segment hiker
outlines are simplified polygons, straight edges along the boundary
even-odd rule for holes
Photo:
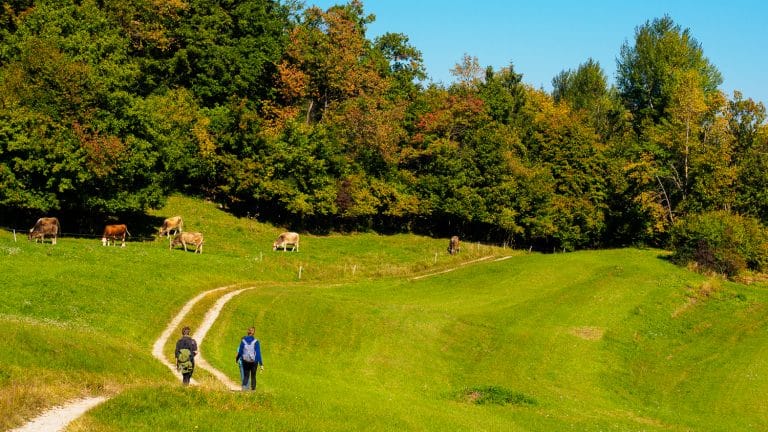
[[[243,384],[243,385],[247,386],[249,382],[249,377],[246,377],[244,373],[242,358],[241,357],[238,361],[239,370],[240,374],[240,380]]]
[[[259,340],[254,337],[255,327],[250,327],[247,331],[247,335],[242,338],[238,350],[236,358],[236,363],[242,361],[243,376],[242,383],[242,391],[248,390],[249,382],[251,390],[255,390],[256,386],[256,369],[258,365],[262,371],[264,370]]]
[[[198,349],[196,341],[190,337],[190,327],[186,326],[182,330],[182,337],[177,341],[175,350],[176,364],[177,368],[182,374],[182,381],[184,386],[189,385],[192,374],[194,370],[194,359]]]

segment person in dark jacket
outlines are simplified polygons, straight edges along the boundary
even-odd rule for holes
[[[180,353],[182,349],[188,349],[190,352],[190,360],[192,364],[191,369],[182,369],[182,381],[184,386],[189,385],[194,368],[194,358],[198,351],[198,347],[196,342],[190,335],[190,327],[186,326],[182,330],[182,337],[177,341],[175,351],[175,356],[178,368],[180,365]]]
[[[262,371],[264,370],[259,340],[254,337],[255,327],[249,327],[246,336],[242,337],[238,350],[236,358],[236,362],[242,362],[243,374],[242,387],[243,391],[248,390],[249,382],[251,390],[255,390],[256,386],[256,370],[258,366]]]

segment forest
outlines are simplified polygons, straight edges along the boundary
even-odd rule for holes
[[[365,31],[375,18],[356,0],[324,10],[289,1],[257,0],[3,0],[0,15],[0,226],[27,225],[38,216],[55,215],[74,222],[65,231],[87,231],[111,219],[126,219],[160,206],[173,193],[204,197],[237,214],[301,230],[317,232],[339,231],[420,232],[548,251],[635,245],[664,246],[674,239],[674,231],[690,233],[735,218],[762,234],[768,217],[768,134],[765,106],[738,92],[724,94],[719,88],[723,78],[689,28],[684,30],[669,16],[650,18],[622,45],[615,65],[601,65],[591,59],[565,67],[552,81],[552,93],[526,85],[512,63],[498,70],[481,66],[475,56],[458,53],[451,84],[429,83],[418,47],[412,46],[407,35],[391,32],[370,40]],[[615,74],[615,84],[609,85],[608,73]]]

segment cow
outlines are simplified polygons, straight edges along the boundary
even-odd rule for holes
[[[183,245],[185,251],[187,251],[187,245],[190,244],[195,246],[195,253],[199,253],[202,254],[203,246],[204,241],[202,233],[196,232],[181,232],[169,240],[171,250],[178,245]]]
[[[34,226],[29,230],[28,239],[30,240],[35,239],[35,244],[39,239],[44,244],[46,235],[50,236],[52,239],[52,245],[57,244],[57,237],[60,232],[60,225],[58,219],[55,217],[44,217],[38,219]]]
[[[299,234],[294,232],[285,232],[280,234],[276,241],[273,244],[273,250],[275,251],[282,247],[284,252],[290,244],[292,251],[298,252],[299,246]]]
[[[165,219],[162,225],[159,230],[159,236],[164,236],[170,237],[172,231],[174,235],[183,232],[183,220],[181,216],[175,216],[170,218]]]
[[[449,255],[453,255],[459,252],[460,252],[460,241],[458,236],[452,236],[449,241],[448,250]]]
[[[122,242],[121,247],[126,247],[125,240],[126,235],[130,236],[130,235],[125,224],[114,224],[110,225],[106,225],[103,233],[102,240],[102,246],[108,246],[111,239],[116,247],[116,241],[119,237]]]

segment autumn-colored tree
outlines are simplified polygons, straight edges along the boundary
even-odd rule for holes
[[[365,38],[366,25],[373,20],[373,16],[364,15],[362,3],[358,0],[352,0],[347,5],[330,7],[326,12],[314,6],[305,10],[302,19],[291,31],[285,57],[279,66],[281,101],[286,107],[301,107],[306,122],[322,119],[323,113],[334,105],[357,96],[382,94],[389,86],[385,77],[381,76],[375,57],[371,55],[371,42]]]

